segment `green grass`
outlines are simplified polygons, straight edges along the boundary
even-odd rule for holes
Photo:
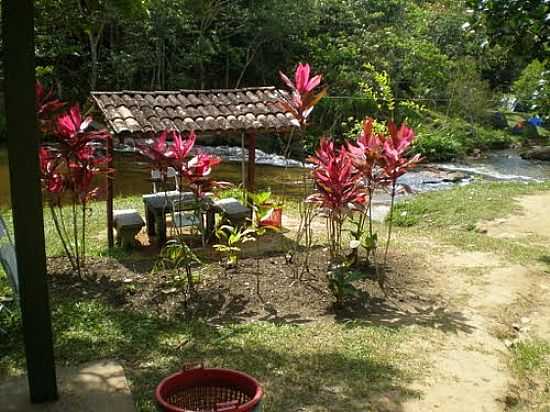
[[[523,376],[528,376],[538,372],[544,373],[548,382],[550,382],[550,343],[538,340],[526,341],[520,342],[513,347],[513,355],[514,353],[513,364],[514,368],[517,373]]]
[[[89,203],[87,222],[87,251],[89,256],[106,256],[110,254],[107,247],[107,233],[106,204],[103,200]],[[46,206],[44,212],[44,228],[46,240],[46,251],[48,256],[59,256],[64,255],[63,248],[54,226],[50,211]],[[133,208],[138,210],[143,217],[143,202],[140,195],[137,196],[122,197],[114,199],[114,209],[122,209]],[[8,225],[11,226],[12,222],[11,210],[5,210],[1,212]],[[71,216],[71,211],[69,206],[63,208],[63,214],[67,219]],[[120,253],[124,251],[116,249],[113,253]]]
[[[548,411],[550,406],[550,343],[539,340],[528,340],[517,343],[512,350],[512,367],[520,383],[518,390],[520,400],[516,406],[516,410],[544,411]]]
[[[54,295],[52,317],[54,326],[56,359],[59,365],[71,365],[102,358],[113,358],[123,362],[139,411],[155,411],[153,392],[155,385],[166,375],[178,369],[186,361],[199,359],[207,361],[209,365],[234,368],[248,372],[259,379],[266,389],[265,411],[306,410],[344,412],[363,411],[370,405],[375,405],[378,398],[388,391],[399,394],[399,400],[418,395],[405,388],[408,382],[422,375],[422,354],[413,354],[414,328],[389,328],[342,322],[325,321],[297,326],[262,322],[216,326],[200,321],[187,321],[182,319],[164,320],[157,317],[153,313],[122,310],[99,299],[78,300]],[[24,365],[18,316],[4,317],[0,318],[0,326],[8,332],[8,338],[0,340],[0,370],[4,375],[17,373]]]
[[[456,188],[451,190],[420,194],[409,200],[402,201],[397,204],[394,216],[395,225],[410,236],[430,236],[463,249],[492,252],[498,255],[502,255],[518,263],[539,262],[544,261],[549,254],[545,248],[522,241],[515,241],[487,236],[476,231],[476,225],[480,222],[504,217],[519,209],[519,205],[513,198],[550,189],[550,183],[495,183],[479,182],[470,185]]]

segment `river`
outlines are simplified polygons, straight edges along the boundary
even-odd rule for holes
[[[401,183],[409,187],[414,192],[420,192],[445,189],[458,185],[468,184],[475,177],[491,180],[504,181],[534,181],[550,179],[550,162],[523,159],[513,150],[494,151],[481,159],[450,163],[440,163],[428,164],[416,171],[410,172],[401,179]],[[300,200],[303,196],[302,179],[305,171],[299,166],[299,162],[292,161],[291,167],[280,167],[285,161],[279,156],[258,152],[258,163],[256,171],[256,180],[258,189],[271,189],[273,193]],[[136,153],[116,152],[114,157],[115,179],[115,196],[123,196],[150,193],[152,188],[149,180],[149,165],[143,157]],[[211,148],[207,150],[218,154],[227,159],[216,170],[214,174],[215,178],[237,184],[241,182],[241,163],[237,160],[240,149],[218,148]],[[5,208],[10,206],[9,191],[9,176],[7,151],[5,147],[0,147],[0,207]],[[384,204],[387,200],[386,196],[380,196],[378,201]]]

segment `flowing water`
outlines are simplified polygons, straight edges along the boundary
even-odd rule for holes
[[[411,172],[401,178],[400,182],[415,192],[439,190],[469,183],[476,176],[484,179],[502,181],[534,181],[550,179],[550,162],[523,159],[512,150],[490,152],[486,158],[465,162],[430,164],[419,170]],[[296,199],[302,199],[304,194],[302,181],[304,174],[303,165],[295,160],[287,162],[280,156],[268,154],[258,151],[257,156],[256,181],[258,189],[271,189],[274,193]],[[115,152],[114,161],[116,176],[114,188],[116,196],[123,196],[150,193],[153,188],[148,180],[149,166],[146,160],[138,154],[130,151]],[[203,150],[219,155],[225,160],[216,170],[214,175],[216,179],[228,181],[238,185],[242,180],[242,165],[240,161],[240,148],[212,147]],[[9,176],[7,152],[6,147],[0,147],[0,208],[9,207]],[[388,199],[381,195],[378,202],[385,203]]]

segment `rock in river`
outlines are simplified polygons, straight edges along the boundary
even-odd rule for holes
[[[531,148],[522,153],[521,154],[522,157],[526,159],[549,160],[550,160],[550,146],[537,146],[532,148]]]

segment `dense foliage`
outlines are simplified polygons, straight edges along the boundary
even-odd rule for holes
[[[418,147],[444,145],[445,157],[464,154],[470,146],[461,143],[466,136],[459,129],[450,142],[423,122],[426,110],[468,122],[474,140],[478,138],[479,128],[487,124],[487,111],[497,107],[503,93],[509,92],[525,70],[536,58],[543,67],[548,67],[548,2],[541,0],[520,1],[442,0],[246,0],[37,0],[36,5],[38,73],[43,82],[54,83],[58,93],[63,99],[84,101],[91,89],[139,89],[225,88],[272,84],[283,85],[277,74],[278,70],[288,70],[301,61],[307,61],[324,74],[326,82],[331,85],[328,98],[323,99],[316,114],[315,125],[306,137],[306,145],[311,154],[323,134],[345,135],[366,116],[408,122],[419,132]],[[531,99],[545,96],[522,93],[526,107],[540,110],[541,102],[531,105]],[[549,71],[537,69],[541,80]]]

